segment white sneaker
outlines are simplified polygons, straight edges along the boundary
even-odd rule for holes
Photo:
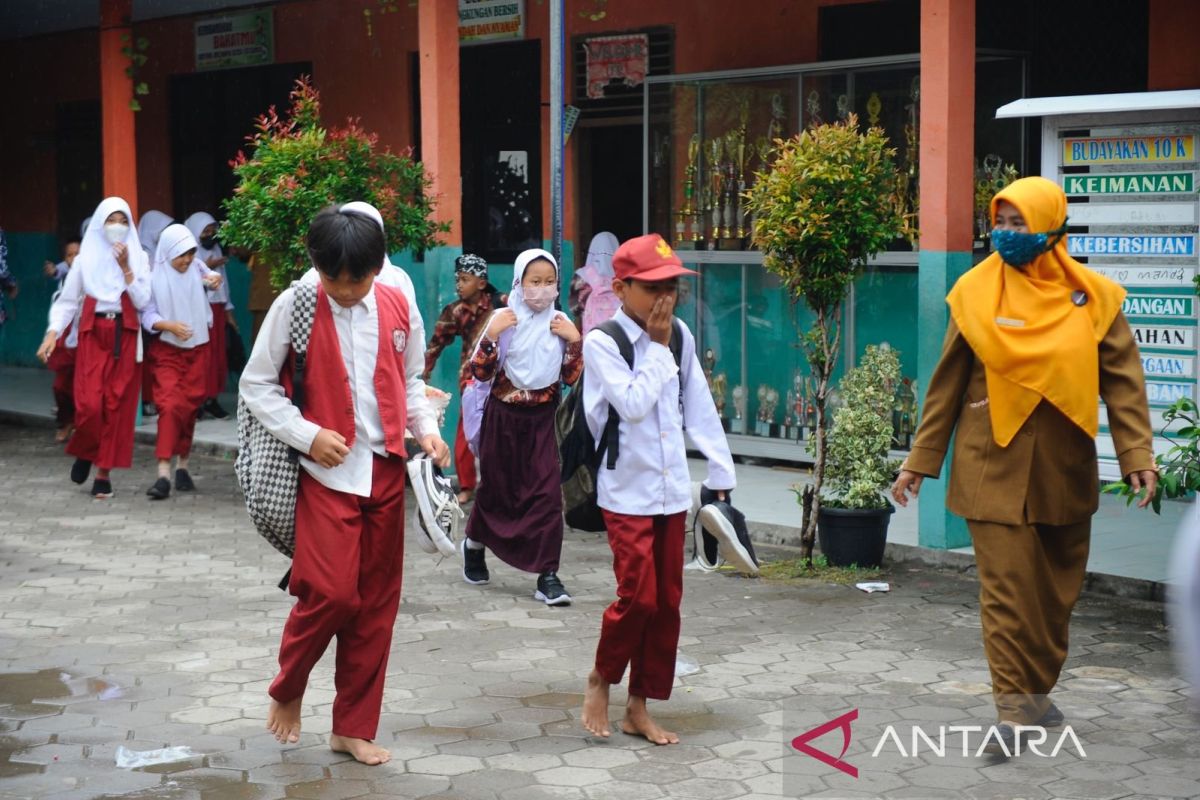
[[[410,459],[407,465],[408,476],[418,503],[417,516],[421,534],[415,537],[419,547],[429,553],[438,553],[451,558],[459,553],[455,543],[460,533],[460,526],[465,515],[458,503],[449,480],[442,475],[428,455],[422,453]]]

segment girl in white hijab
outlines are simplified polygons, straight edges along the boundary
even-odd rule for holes
[[[156,210],[149,210],[144,213],[138,223],[137,230],[141,244],[150,261],[151,269],[153,269],[156,251],[159,239],[163,231],[175,221],[163,212]]]
[[[479,458],[481,477],[463,545],[464,580],[475,585],[489,582],[484,555],[485,547],[512,567],[539,575],[534,597],[549,605],[569,604],[571,599],[557,575],[563,538],[562,507],[554,419],[562,384],[575,384],[582,371],[582,339],[576,326],[553,305],[559,294],[559,270],[551,253],[534,248],[521,253],[514,266],[514,280],[507,307],[494,313],[478,343],[470,364],[474,380],[463,397],[464,426]]]
[[[98,471],[91,492],[97,498],[112,497],[110,469],[130,467],[141,373],[138,313],[149,301],[150,290],[148,262],[134,227],[129,206],[122,198],[110,197],[101,202],[89,221],[76,260],[50,313],[50,324],[37,355],[45,362],[55,349],[59,335],[79,312],[79,332],[74,389],[76,431],[67,444],[67,452],[76,456],[70,478],[79,485],[88,479],[93,463]]]
[[[154,391],[159,410],[156,451],[158,462],[158,478],[146,493],[153,499],[163,499],[170,495],[171,458],[177,458],[174,487],[181,492],[195,489],[188,471],[188,462],[197,415],[204,398],[210,350],[210,329],[214,324],[213,312],[207,298],[204,264],[196,257],[198,244],[186,226],[175,224],[163,230],[157,249],[152,278],[152,297],[141,317],[145,330],[161,334],[152,344]]]
[[[206,377],[204,412],[218,419],[224,419],[230,415],[220,405],[217,399],[226,386],[228,373],[228,359],[226,349],[226,338],[228,334],[238,335],[236,326],[226,270],[227,259],[216,239],[217,224],[212,215],[206,212],[198,212],[189,216],[183,223],[198,243],[196,258],[209,269],[220,275],[221,281],[215,288],[209,288],[207,296],[212,309],[213,321],[209,364]]]

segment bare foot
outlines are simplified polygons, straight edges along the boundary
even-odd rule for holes
[[[678,735],[662,728],[650,716],[647,711],[644,698],[631,696],[627,706],[625,718],[621,721],[621,730],[628,735],[640,736],[657,745],[678,744],[679,739]]]
[[[611,735],[610,725],[608,717],[609,693],[610,686],[600,675],[597,670],[593,669],[588,676],[582,715],[582,721],[585,728],[594,735],[605,739]]]
[[[68,425],[59,428],[56,432],[55,439],[56,442],[64,442],[69,438],[73,432],[73,426]]]
[[[268,715],[267,728],[280,743],[294,744],[299,742],[301,727],[301,710],[302,696],[284,704],[272,699]]]
[[[331,734],[329,740],[331,751],[350,754],[359,762],[368,765],[378,765],[389,762],[391,755],[388,750],[379,746],[368,740]]]
[[[474,489],[462,489],[457,495],[457,500],[460,505],[464,505],[472,500],[474,493]]]

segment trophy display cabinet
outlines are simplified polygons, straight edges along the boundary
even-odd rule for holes
[[[794,304],[751,243],[752,221],[740,197],[770,161],[773,140],[793,136],[802,128],[857,115],[861,127],[882,126],[897,154],[896,202],[912,222],[910,235],[874,258],[844,304],[839,376],[845,364],[856,362],[866,345],[888,345],[899,352],[904,377],[897,391],[893,414],[896,450],[908,449],[919,417],[915,384],[917,333],[917,240],[920,71],[918,55],[773,68],[648,77],[644,84],[643,195],[644,228],[668,238],[685,264],[700,274],[683,279],[676,311],[696,335],[698,353],[734,454],[799,463],[811,461],[806,445],[815,422],[814,387],[799,341],[812,319],[804,304]],[[1024,125],[1020,121],[991,119],[994,108],[1025,95],[1025,60],[1020,54],[979,51],[976,72],[976,143],[977,247],[980,257],[988,251],[986,202],[998,187],[1020,174],[1026,148]],[[839,404],[836,390],[830,399],[831,410]]]

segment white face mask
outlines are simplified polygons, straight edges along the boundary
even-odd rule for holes
[[[128,225],[117,223],[113,223],[104,225],[104,234],[106,239],[113,244],[124,241],[130,229]]]
[[[524,300],[527,306],[536,313],[545,310],[551,306],[557,294],[557,288],[553,286],[543,286],[539,287],[534,287],[522,288],[522,292]]]

